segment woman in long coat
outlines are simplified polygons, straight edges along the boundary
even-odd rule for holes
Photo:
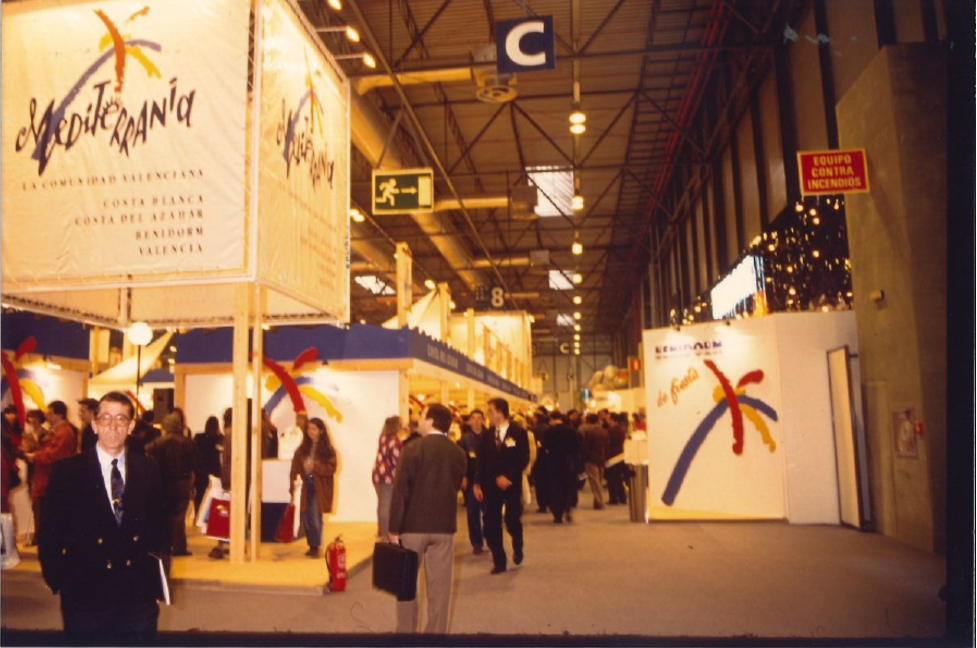
[[[304,439],[293,457],[290,474],[290,488],[294,489],[296,478],[301,478],[302,487],[301,498],[301,514],[309,548],[307,556],[315,558],[319,557],[322,537],[322,514],[331,512],[334,493],[334,477],[337,467],[337,455],[331,443],[325,423],[319,418],[311,418],[306,425]]]

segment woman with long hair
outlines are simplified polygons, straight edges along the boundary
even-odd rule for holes
[[[312,418],[307,423],[303,440],[292,460],[290,475],[290,490],[294,488],[296,478],[300,476],[302,485],[300,514],[303,522],[309,548],[307,556],[315,558],[319,557],[322,535],[322,514],[331,512],[334,490],[334,477],[337,467],[337,455],[331,443],[325,423],[319,418]]]
[[[399,436],[402,426],[402,422],[399,416],[390,416],[385,421],[379,438],[378,449],[372,474],[372,480],[377,493],[378,501],[377,513],[378,519],[378,534],[381,539],[387,539],[389,516],[395,471],[400,455],[402,442]]]

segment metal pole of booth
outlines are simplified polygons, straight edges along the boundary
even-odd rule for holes
[[[137,412],[136,410],[137,417],[139,414],[138,410],[139,404],[139,395],[141,383],[141,351],[142,345],[137,343],[137,362],[136,383],[135,396]]]

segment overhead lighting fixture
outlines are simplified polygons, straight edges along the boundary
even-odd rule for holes
[[[582,304],[582,297],[579,295],[575,295],[572,300],[575,305],[579,305]]]
[[[573,318],[578,321],[582,319],[582,316],[580,312],[579,311],[575,311],[573,314]]]
[[[133,322],[126,331],[126,336],[130,343],[140,347],[147,344],[152,340],[153,334],[152,328],[145,322]]]
[[[574,241],[571,247],[572,255],[581,255],[583,252],[583,248],[582,244],[579,239],[579,233],[578,231],[574,233]],[[574,199],[575,201],[577,197],[575,195]]]
[[[573,194],[571,201],[571,206],[573,211],[580,211],[584,209],[584,199],[582,195],[578,194]]]
[[[529,315],[529,322],[532,323],[530,324],[535,323],[536,320],[534,316],[533,315]]]
[[[351,208],[349,211],[349,215],[350,219],[357,223],[361,223],[365,221],[365,216],[359,209],[355,208]]]
[[[577,324],[575,324],[574,327],[574,331],[578,332],[581,331],[581,325]]]
[[[452,300],[450,301],[449,302],[449,306],[450,310],[455,310],[457,307],[456,303]]]
[[[328,6],[337,11],[342,11],[342,4],[341,0],[326,0]]]
[[[348,41],[356,43],[360,42],[360,34],[353,26],[345,26],[323,27],[315,28],[318,33],[331,33],[344,32]]]
[[[580,348],[575,348],[574,351],[574,355],[581,355],[581,351]]]
[[[373,56],[369,53],[365,52],[360,53],[339,55],[333,57],[336,61],[343,60],[362,59],[365,66],[372,69],[376,67],[376,62]]]
[[[429,278],[424,281],[424,286],[430,290],[434,290],[436,287],[436,283],[431,279]]]
[[[572,282],[575,284],[581,284],[583,280],[582,274],[578,273],[574,273],[572,276]]]
[[[578,342],[582,339],[581,338],[580,334],[574,334],[573,339],[577,342]]]
[[[583,134],[586,130],[586,115],[580,110],[576,108],[569,116],[570,125],[569,129],[572,134],[577,135]]]

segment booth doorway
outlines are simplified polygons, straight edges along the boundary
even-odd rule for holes
[[[860,399],[857,391],[852,387],[860,384],[858,373],[857,355],[852,355],[847,345],[827,352],[833,429],[838,486],[840,520],[844,524],[859,529],[868,528],[871,517],[864,430]]]

